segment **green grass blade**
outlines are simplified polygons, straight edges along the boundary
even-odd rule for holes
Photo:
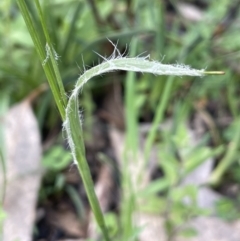
[[[51,61],[54,71],[56,78],[61,97],[59,101],[63,103],[61,104],[65,107],[66,107],[67,99],[66,101],[66,96],[62,80],[58,66],[57,61],[58,56],[53,47],[52,41],[51,40],[47,29],[47,25],[45,19],[40,5],[39,0],[35,0],[35,5],[36,3],[38,13],[40,17],[40,22],[41,22],[44,33],[47,43],[49,47],[49,52]]]
[[[17,0],[18,5],[23,17],[34,44],[36,50],[40,59],[41,63],[43,63],[46,58],[45,47],[41,42],[37,30],[34,25],[29,12],[27,8],[26,4],[24,0]],[[65,109],[63,104],[61,100],[62,100],[62,96],[59,90],[59,88],[55,80],[55,75],[52,69],[51,63],[48,60],[43,66],[43,68],[47,78],[54,97],[56,103],[60,113],[63,120],[65,120]],[[63,97],[66,98],[66,96]]]
[[[164,112],[166,110],[169,98],[170,98],[172,88],[174,79],[173,79],[172,75],[171,77],[169,77],[165,84],[163,93],[160,99],[158,104],[156,113],[154,117],[153,123],[151,127],[150,131],[147,137],[145,146],[144,153],[145,160],[147,160],[149,158],[150,152],[154,142],[157,132],[158,127],[163,118]]]
[[[231,164],[239,158],[238,156],[239,152],[238,152],[240,141],[240,122],[239,118],[237,118],[235,123],[236,125],[236,131],[232,141],[229,144],[229,146],[224,156],[215,169],[212,173],[209,183],[212,185],[218,185],[221,180],[225,172]]]
[[[71,22],[71,25],[66,38],[65,41],[62,52],[62,56],[65,57],[66,57],[67,52],[69,48],[71,42],[74,37],[74,32],[76,25],[80,12],[82,6],[82,2],[78,2]]]
[[[67,113],[67,124],[65,124],[66,131],[71,134],[71,138],[69,142],[75,162],[77,165],[82,178],[89,202],[97,222],[102,231],[103,234],[106,241],[110,241],[108,233],[103,216],[94,188],[94,184],[91,175],[89,167],[87,161],[85,157],[85,151],[83,139],[83,135],[82,131],[81,124],[77,110],[78,108],[78,104],[75,100],[73,101],[70,100],[71,105],[71,109],[76,111],[71,111]]]
[[[136,74],[133,72],[128,72],[126,78],[126,83],[125,87],[126,91],[125,99],[126,113],[126,122],[125,120],[127,132],[126,133],[126,143],[127,149],[133,151],[134,155],[136,153],[138,146],[138,134],[137,125],[138,127],[137,120],[137,110],[135,102],[136,102],[136,88],[135,84],[136,80]],[[138,39],[134,38],[131,45],[131,49],[130,56],[135,56],[136,54],[137,44],[137,40]]]

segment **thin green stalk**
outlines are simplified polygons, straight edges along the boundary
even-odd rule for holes
[[[95,216],[97,222],[103,233],[105,240],[108,241],[110,240],[108,234],[101,209],[94,189],[94,185],[86,158],[85,157],[85,152],[81,124],[78,113],[78,103],[75,98],[73,102],[69,100],[68,107],[71,103],[70,110],[67,114],[67,119],[65,123],[65,126],[68,134],[69,142],[74,159],[74,160],[77,165],[79,171],[82,178],[83,182],[88,198],[90,205]]]
[[[156,136],[158,127],[163,118],[164,112],[166,109],[171,92],[174,79],[172,76],[170,77],[169,77],[165,84],[162,96],[161,96],[157,107],[157,111],[154,117],[153,123],[151,127],[150,131],[147,137],[144,152],[144,157],[146,161],[149,158],[150,152]]]
[[[66,58],[67,52],[71,43],[72,39],[74,39],[74,31],[76,27],[77,22],[80,12],[80,11],[83,7],[82,4],[83,3],[79,1],[77,4],[75,11],[73,15],[72,22],[71,20],[71,25],[68,31],[67,36],[65,40],[62,52],[62,56]]]
[[[62,80],[58,66],[56,58],[58,58],[57,54],[54,49],[47,29],[47,25],[40,5],[39,0],[35,0],[35,3],[37,7],[38,14],[40,17],[40,22],[41,22],[44,33],[47,43],[47,44],[49,47],[49,52],[51,61],[54,71],[56,78],[56,79],[61,96],[61,98],[59,99],[62,103],[63,106],[66,107],[67,99],[66,101],[66,96]]]
[[[40,59],[40,60],[42,64],[46,58],[46,54],[44,46],[41,42],[39,36],[38,37],[38,32],[35,27],[32,20],[29,12],[27,8],[26,4],[24,0],[17,0],[18,5],[23,17],[34,44],[36,50]],[[52,69],[51,63],[47,60],[46,62],[43,66],[44,71],[47,78],[56,103],[63,121],[64,119],[65,121],[65,108],[61,100],[62,100],[62,96],[59,90],[59,88],[55,80],[55,75]]]
[[[86,214],[85,210],[84,205],[79,195],[79,193],[75,188],[74,189],[72,185],[67,185],[66,188],[66,190],[74,205],[75,206],[78,218],[78,219],[82,221],[86,219]]]
[[[137,116],[136,99],[136,74],[133,72],[128,72],[126,78],[126,83],[125,87],[126,91],[125,99],[126,113],[126,145],[128,150],[132,150],[134,155],[135,155],[136,151],[137,151],[138,143]],[[130,56],[135,56],[136,54],[137,44],[137,40],[138,39],[134,38],[131,44],[131,49]]]
[[[154,26],[156,26],[155,30],[156,34],[155,39],[155,47],[158,57],[160,57],[162,56],[164,52],[165,36],[165,30],[164,11],[164,5],[162,1],[158,1],[152,2],[153,1],[148,1],[148,5],[152,18],[153,23],[154,21]],[[156,12],[155,10],[157,9],[158,11]]]
[[[122,174],[123,173],[122,181],[123,191],[123,198],[121,203],[122,235],[122,239],[125,240],[129,239],[133,231],[132,215],[136,204],[135,197],[135,192],[133,184],[131,178],[132,174],[128,168],[128,161],[131,160],[137,164],[137,151],[139,143],[138,132],[138,115],[136,105],[136,72],[128,72],[126,78],[125,90],[126,90],[125,98],[126,114],[126,132],[125,151]],[[136,56],[137,48],[137,44],[138,42],[136,36],[131,43],[130,57]]]
[[[229,146],[227,151],[223,158],[219,163],[215,170],[211,174],[209,183],[212,185],[218,185],[221,180],[223,176],[223,175],[227,169],[234,161],[235,160],[237,160],[238,156],[238,151],[240,140],[240,121],[239,119],[235,122],[237,123],[236,130],[233,140],[229,143]]]

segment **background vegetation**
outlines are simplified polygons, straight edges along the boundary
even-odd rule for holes
[[[117,44],[120,52],[132,56],[150,54],[151,58],[166,63],[184,63],[198,69],[222,70],[227,73],[223,76],[211,76],[200,79],[193,77],[175,77],[157,76],[118,72],[94,78],[85,86],[79,99],[84,116],[84,132],[87,149],[87,157],[89,161],[94,181],[98,180],[100,167],[106,162],[114,168],[114,183],[120,191],[113,194],[111,204],[105,217],[110,231],[111,238],[122,240],[136,239],[141,230],[135,226],[132,217],[136,211],[161,214],[165,219],[165,227],[170,241],[177,234],[179,227],[192,217],[207,214],[207,210],[201,208],[197,205],[196,198],[198,190],[196,186],[180,186],[181,182],[188,173],[195,169],[208,158],[214,158],[214,168],[203,184],[227,197],[218,204],[217,211],[222,218],[233,220],[239,218],[236,212],[240,205],[238,192],[240,179],[239,162],[240,133],[239,108],[239,64],[240,55],[239,26],[240,20],[239,1],[218,1],[190,0],[184,2],[194,5],[199,11],[199,18],[191,18],[182,12],[178,1],[147,1],[143,0],[109,1],[103,0],[95,1],[89,0],[83,1],[56,0],[52,1],[41,1],[50,36],[56,52],[59,56],[58,65],[65,89],[70,93],[79,75],[86,69],[102,61],[99,56],[110,56],[114,49],[108,39]],[[1,103],[6,103],[10,106],[21,101],[47,81],[26,26],[15,1],[5,0],[0,2],[0,85]],[[61,133],[62,122],[48,88],[33,101],[33,107],[41,130],[44,153],[42,164],[46,171],[39,194],[38,207],[46,208],[67,199],[72,205],[80,220],[84,223],[87,215],[85,211],[87,204],[85,195],[81,188],[81,180],[70,182],[67,176],[72,168],[65,141]],[[148,162],[153,147],[157,149],[157,164],[151,172],[151,182],[142,190],[132,190],[131,172],[128,168],[128,163],[140,158],[138,153],[142,130],[148,123],[151,127],[146,130],[142,157]],[[126,133],[124,165],[120,168],[115,161],[116,157],[111,148],[112,144],[109,137],[110,125]],[[200,121],[204,131],[196,146],[191,146],[188,128],[197,129],[196,121]],[[49,224],[46,217],[36,223],[35,239],[48,236]],[[44,42],[44,37],[33,1],[26,1],[33,20]],[[95,129],[105,130],[97,140],[93,134]],[[169,123],[170,119],[170,128],[158,129],[161,123]],[[183,200],[187,196],[192,200],[189,206]],[[58,237],[68,236],[59,229]],[[143,207],[139,203],[140,199],[145,201]],[[98,148],[100,142],[105,143],[103,147]]]

